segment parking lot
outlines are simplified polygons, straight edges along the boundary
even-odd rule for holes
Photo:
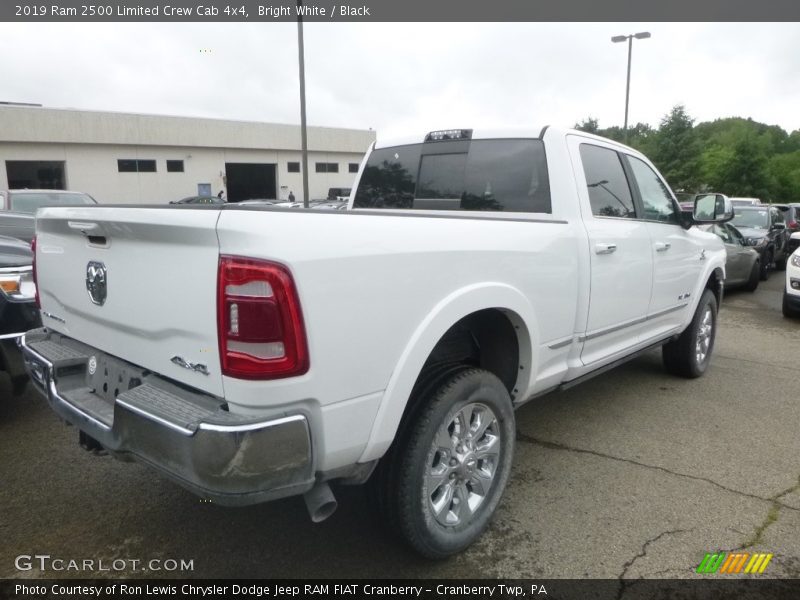
[[[776,554],[764,576],[800,578],[800,435],[800,394],[800,322],[783,319],[780,308],[783,273],[777,273],[754,293],[730,292],[723,305],[713,361],[704,379],[688,381],[664,374],[658,353],[652,353],[566,392],[552,394],[528,404],[517,413],[518,445],[511,482],[490,530],[464,554],[443,562],[424,561],[397,544],[382,528],[362,488],[338,488],[339,509],[328,521],[313,525],[300,498],[233,510],[206,503],[140,465],[92,455],[78,448],[77,431],[62,424],[33,389],[11,401],[8,381],[0,380],[0,577],[123,576],[386,578],[480,577],[587,578],[691,577],[706,552],[743,548]],[[94,561],[172,559],[193,561],[193,571],[151,572],[127,568],[120,571],[59,572],[15,569],[15,557],[35,554]]]

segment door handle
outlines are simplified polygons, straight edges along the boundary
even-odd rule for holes
[[[610,254],[614,253],[617,249],[617,245],[609,243],[597,243],[595,246],[595,254]]]
[[[670,249],[671,248],[671,244],[667,242],[656,242],[655,245],[655,250],[658,252],[664,252]]]

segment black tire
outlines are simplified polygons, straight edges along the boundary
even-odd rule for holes
[[[12,389],[12,396],[19,396],[23,394],[26,390],[29,379],[27,375],[23,375],[11,379]]]
[[[662,355],[664,366],[669,373],[688,378],[696,378],[702,376],[710,361],[713,349],[717,326],[717,304],[715,296],[710,290],[706,289],[703,293],[691,323],[677,339],[664,345],[662,349]],[[702,347],[706,350],[703,356],[698,355]],[[710,324],[710,330],[706,327]]]
[[[778,271],[785,271],[786,268],[787,258],[785,255],[782,259],[776,260],[775,261],[775,269]]]
[[[752,292],[756,290],[759,284],[760,278],[760,263],[757,259],[753,265],[748,281],[744,287],[745,290]]]
[[[760,279],[763,281],[767,281],[769,278],[773,263],[773,256],[772,251],[768,251],[764,256],[762,261],[761,268]]]
[[[789,318],[800,318],[800,312],[789,305],[787,292],[784,289],[782,305],[782,310],[784,317]]]
[[[427,391],[404,431],[379,465],[375,484],[380,486],[380,507],[386,520],[415,551],[428,558],[442,559],[466,549],[483,533],[499,503],[509,477],[513,458],[515,438],[514,412],[508,391],[496,375],[481,369],[464,367],[446,375]],[[482,491],[478,485],[481,480],[488,481],[487,487]],[[473,509],[462,513],[462,507],[473,505]],[[434,479],[435,489],[428,489]],[[467,435],[478,431],[478,436]]]

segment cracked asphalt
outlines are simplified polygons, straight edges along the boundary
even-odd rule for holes
[[[233,509],[205,503],[142,466],[91,455],[78,448],[76,430],[63,425],[32,390],[13,400],[6,380],[0,382],[0,577],[155,576],[297,578],[407,577],[412,578],[621,578],[620,597],[629,583],[639,578],[690,578],[706,552],[740,549],[775,553],[764,577],[800,578],[800,435],[800,321],[785,320],[780,313],[782,272],[753,292],[730,292],[723,305],[712,364],[703,379],[689,381],[671,377],[662,371],[659,352],[651,353],[566,392],[551,394],[530,403],[517,412],[518,442],[512,479],[496,517],[484,537],[465,553],[440,563],[422,560],[403,548],[380,526],[363,488],[338,487],[339,510],[323,524],[311,524],[301,499],[288,499],[265,505]],[[66,559],[123,560],[193,559],[193,571],[65,572],[15,569],[15,557],[25,554],[45,554]]]

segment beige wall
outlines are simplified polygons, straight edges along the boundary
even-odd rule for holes
[[[147,203],[160,204],[197,194],[197,184],[210,182],[213,194],[224,188],[225,162],[276,164],[277,187],[286,186],[285,194],[292,190],[298,201],[302,199],[302,173],[288,173],[287,162],[301,162],[300,152],[234,149],[82,144],[54,144],[10,143],[0,141],[0,189],[6,189],[8,184],[5,160],[49,160],[65,162],[65,176],[67,189],[87,192],[102,203]],[[356,175],[348,172],[348,162],[360,163],[364,153],[309,152],[309,177],[310,199],[325,198],[329,187],[351,187]],[[118,173],[117,159],[156,159],[156,173]],[[315,173],[315,162],[338,162],[340,173]],[[167,159],[184,161],[184,173],[166,172]]]
[[[260,123],[152,115],[143,115],[15,106],[0,106],[0,190],[8,187],[6,160],[49,160],[65,162],[66,189],[88,192],[101,203],[163,203],[197,194],[198,183],[210,183],[213,195],[224,188],[225,162],[234,162],[275,164],[278,194],[293,191],[298,201],[302,199],[302,173],[288,173],[287,162],[301,162],[300,128],[296,125]],[[348,163],[360,163],[366,150],[375,139],[374,131],[317,127],[308,127],[310,199],[325,198],[329,187],[351,187],[356,175],[348,170]],[[156,159],[156,173],[118,173],[117,159]],[[335,162],[339,164],[339,173],[316,173],[315,162]],[[166,172],[167,159],[184,161],[184,173]]]

